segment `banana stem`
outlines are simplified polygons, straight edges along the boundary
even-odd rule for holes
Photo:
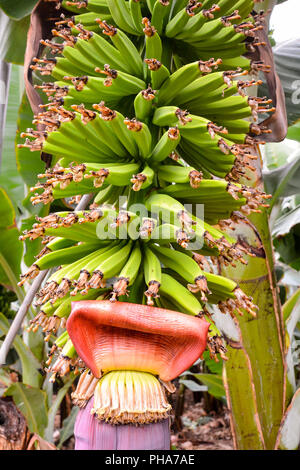
[[[186,388],[184,384],[182,383],[181,383],[179,388],[177,400],[175,410],[175,414],[174,421],[175,431],[181,431],[183,426],[182,423],[182,416],[184,407],[185,393]]]
[[[23,301],[18,312],[13,321],[9,330],[1,347],[0,352],[0,366],[5,364],[7,355],[12,344],[18,331],[21,326],[24,319],[32,303],[34,298],[42,283],[49,271],[50,270],[45,270],[40,272],[38,276],[34,280],[31,287],[26,294],[25,297],[20,297],[21,293],[19,292],[20,288],[16,292],[19,299],[23,298]],[[91,193],[83,196],[81,200],[75,209],[77,211],[85,209],[92,197]],[[14,278],[14,274],[13,277],[9,276],[10,281],[12,282]],[[1,265],[3,260],[0,258]],[[7,272],[9,274],[10,272],[10,268]]]
[[[31,287],[27,293],[17,314],[13,321],[9,330],[1,347],[0,352],[0,366],[5,364],[7,355],[11,346],[27,312],[32,303],[35,296],[42,282],[46,276],[48,271],[42,271],[36,278],[33,283]]]

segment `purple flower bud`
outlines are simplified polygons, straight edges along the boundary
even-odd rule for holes
[[[91,398],[86,407],[80,410],[77,416],[74,430],[75,438],[75,450],[170,450],[170,430],[169,419],[165,419],[159,422],[136,426],[131,424],[121,425],[112,425],[98,419],[90,413],[93,406],[93,398]]]

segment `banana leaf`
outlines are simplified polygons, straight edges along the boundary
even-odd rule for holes
[[[26,37],[29,25],[29,16],[25,16],[24,18],[17,20],[12,19],[0,10],[0,60],[2,60],[16,64],[21,65],[24,63],[24,57],[26,45]]]
[[[29,348],[24,342],[22,338],[17,334],[14,340],[13,345],[20,359],[22,367],[22,373],[23,383],[29,386],[35,387],[39,387],[42,381],[42,377],[39,371],[40,367],[40,363]],[[1,336],[6,335],[9,329],[10,325],[9,321],[6,319],[2,313],[0,313],[0,332]]]
[[[48,421],[46,403],[46,393],[38,388],[30,387],[23,383],[17,382],[10,386],[5,392],[4,396],[11,396],[13,399],[15,404],[24,416],[26,419],[28,427],[31,432],[42,436]]]
[[[7,106],[7,110],[2,140],[2,150],[0,172],[0,186],[6,190],[16,209],[24,197],[24,185],[17,168],[15,152],[15,141],[17,126],[17,119],[20,102],[23,90],[22,68],[18,66],[14,65],[11,68]]]
[[[74,433],[74,427],[76,418],[79,411],[79,408],[74,406],[71,410],[71,412],[69,416],[63,421],[63,425],[60,434],[60,440],[57,446],[60,450],[65,441],[67,441]]]
[[[13,19],[18,20],[19,20],[30,14],[34,6],[37,2],[37,0],[13,0],[15,1],[7,0],[0,0],[0,7],[5,13],[7,15]]]
[[[10,285],[20,298],[22,298],[23,294],[21,289],[17,286],[18,279],[22,268],[20,268],[23,250],[22,244],[19,240],[19,231],[17,227],[15,218],[16,216],[12,203],[4,189],[0,188],[0,283]]]

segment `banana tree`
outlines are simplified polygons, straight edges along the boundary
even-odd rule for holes
[[[23,241],[42,239],[44,247],[34,263],[21,277],[19,287],[49,269],[57,268],[36,293],[36,304],[40,309],[29,328],[35,332],[41,326],[52,346],[47,364],[52,381],[73,371],[80,376],[73,400],[81,409],[75,427],[77,449],[169,449],[169,405],[166,396],[174,391],[171,381],[201,357],[207,345],[212,358],[227,360],[225,379],[229,404],[232,409],[237,448],[273,448],[285,407],[284,329],[272,271],[272,253],[265,211],[259,214],[269,197],[257,183],[260,173],[260,164],[253,166],[253,148],[263,140],[283,139],[286,127],[282,93],[278,79],[271,69],[271,51],[267,44],[264,15],[255,13],[253,0],[221,0],[218,6],[211,1],[127,1],[99,0],[67,1],[45,0],[38,3],[32,14],[25,59],[25,79],[28,98],[34,111],[36,128],[23,133],[25,141],[20,147],[41,156],[47,165],[32,190],[32,205],[51,205],[50,213],[38,221],[20,237]],[[269,99],[247,96],[246,90],[260,84],[260,80],[242,77],[264,71],[277,109],[269,107]],[[240,334],[238,340],[225,333],[230,318]],[[91,203],[88,210],[74,210],[74,205],[87,196]],[[257,122],[259,113],[274,113],[262,123]],[[266,335],[260,343],[257,331],[262,327]],[[262,378],[263,393],[257,394],[258,381]],[[243,387],[243,396],[236,391],[236,384]],[[216,272],[218,265],[227,277]],[[260,376],[251,373],[255,366]]]

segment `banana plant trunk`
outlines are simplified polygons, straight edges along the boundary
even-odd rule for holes
[[[224,382],[229,406],[231,410],[231,424],[235,447],[242,450],[257,449],[274,449],[284,410],[292,395],[292,390],[286,378],[285,345],[284,323],[274,269],[274,256],[267,209],[261,212],[249,215],[248,219],[235,226],[235,234],[255,257],[248,257],[248,265],[220,270],[233,279],[237,279],[240,286],[252,298],[258,309],[257,319],[242,317],[236,323],[240,333],[240,344],[228,347],[228,360],[224,366]],[[266,124],[272,129],[272,133],[264,137],[264,140],[276,142],[282,141],[286,136],[287,128],[284,94],[276,73],[270,44],[265,48],[259,49],[260,57],[271,66],[271,73],[265,74],[270,96],[276,109],[274,115],[266,120]],[[255,172],[251,174],[251,182],[247,181],[248,186],[263,189],[262,168],[262,161],[259,148],[253,148],[251,153],[258,156],[255,166]],[[260,9],[272,10],[277,2],[273,0],[268,0],[259,5]],[[267,40],[268,24],[266,24],[265,30],[259,33],[261,40]]]
[[[250,217],[248,222],[242,223],[235,230],[256,256],[248,259],[248,265],[234,269],[226,268],[226,274],[239,282],[240,287],[250,296],[259,308],[257,318],[253,319],[241,317],[237,320],[241,339],[238,349],[228,348],[228,360],[225,365],[224,372],[224,379],[228,402],[232,413],[232,428],[236,448],[241,450],[266,449],[274,449],[277,435],[285,407],[286,374],[284,358],[284,346],[283,319],[275,279],[271,235],[269,230],[267,212]],[[258,182],[261,176],[257,173]]]
[[[228,347],[228,360],[224,367],[224,382],[229,406],[231,410],[231,424],[236,448],[242,450],[258,449],[265,450],[274,449],[278,432],[286,404],[290,400],[292,392],[286,379],[286,366],[284,354],[285,346],[285,336],[282,309],[276,284],[272,238],[269,227],[268,213],[266,209],[258,213],[252,214],[246,219],[235,226],[234,234],[256,257],[249,257],[247,266],[241,265],[235,268],[228,268],[220,270],[233,279],[237,280],[240,286],[253,300],[258,307],[257,319],[241,317],[236,322],[240,333],[240,344]],[[276,108],[274,115],[265,122],[273,131],[264,140],[278,142],[284,140],[287,130],[287,123],[283,91],[276,74],[271,47],[260,49],[261,56],[271,67],[271,71],[266,77],[270,95]],[[255,165],[255,172],[251,174],[251,181],[246,183],[251,187],[263,189],[262,168],[262,159],[258,146],[250,152],[258,156]],[[275,6],[276,2],[268,1],[259,6],[266,10]],[[259,34],[267,40],[267,27]]]

